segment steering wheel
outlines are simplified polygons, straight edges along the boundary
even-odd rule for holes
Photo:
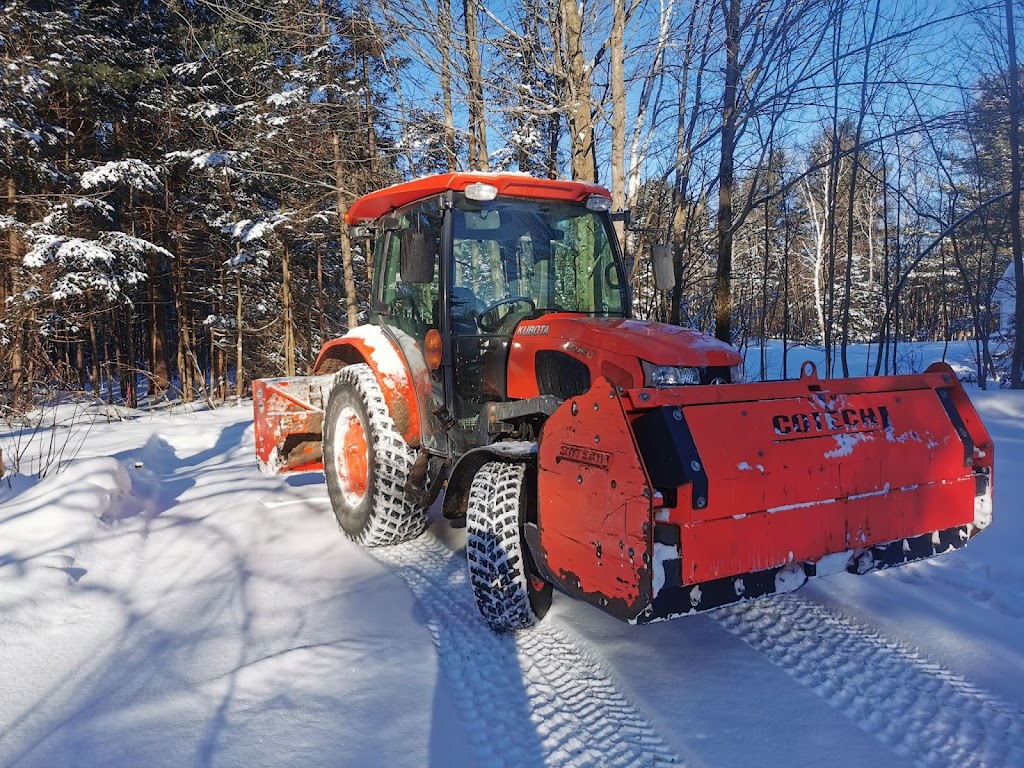
[[[477,323],[481,330],[487,333],[494,332],[508,316],[511,313],[507,313],[503,316],[497,316],[496,310],[502,306],[507,304],[512,305],[519,303],[527,303],[530,307],[530,311],[536,310],[536,304],[530,297],[518,296],[510,296],[493,303],[480,312],[477,319]],[[486,319],[491,313],[496,313],[493,322]]]

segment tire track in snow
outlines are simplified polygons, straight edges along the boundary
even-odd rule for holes
[[[466,563],[429,532],[410,542],[371,551],[376,558],[403,579],[415,595],[438,650],[440,664],[461,713],[479,764],[491,766],[613,766],[624,768],[649,768],[684,764],[610,678],[610,671],[594,653],[564,630],[549,624],[503,636],[492,633],[480,619],[466,576]]]
[[[921,657],[918,653],[826,608],[796,596],[781,596],[771,600],[747,603],[721,609],[712,614],[725,628],[768,657],[771,662],[808,687],[868,733],[923,768],[954,766],[961,768],[999,768],[1024,765],[1024,716],[1019,709],[972,685],[967,680]]]

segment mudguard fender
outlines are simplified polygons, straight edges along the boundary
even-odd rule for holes
[[[522,441],[497,443],[470,450],[461,456],[453,468],[448,479],[442,509],[444,517],[448,519],[457,519],[465,516],[468,504],[470,490],[475,474],[485,464],[491,461],[536,462],[538,448],[535,442]]]
[[[432,395],[430,376],[419,345],[413,338],[393,328],[386,335],[379,326],[364,325],[349,330],[345,335],[324,344],[314,366],[314,374],[331,374],[350,364],[367,363],[373,371],[397,428],[407,443],[414,448],[420,447],[424,433],[429,427],[427,420],[428,408]]]

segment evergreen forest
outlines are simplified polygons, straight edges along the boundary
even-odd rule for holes
[[[742,347],[772,340],[823,347],[831,375],[894,372],[901,364],[900,345],[910,341],[975,340],[978,383],[1021,387],[1023,349],[1014,332],[1024,319],[1020,188],[1021,67],[1016,43],[1024,12],[1022,0],[887,1],[873,0],[228,0],[0,0],[0,384],[4,409],[25,409],[41,391],[81,391],[135,407],[140,398],[221,401],[245,395],[253,378],[306,373],[323,343],[366,319],[371,268],[363,240],[353,238],[343,220],[349,205],[363,194],[400,181],[450,170],[509,171],[598,182],[639,227],[623,236],[635,315],[705,330]],[[649,254],[654,243],[671,246],[676,287],[655,290]],[[871,371],[849,369],[847,348],[871,343]],[[746,369],[750,379],[780,377],[763,362]]]

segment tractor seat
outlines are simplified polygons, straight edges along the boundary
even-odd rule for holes
[[[471,289],[464,287],[452,287],[451,292],[451,312],[453,331],[460,335],[474,335],[479,333],[479,328],[476,319],[484,306]]]

